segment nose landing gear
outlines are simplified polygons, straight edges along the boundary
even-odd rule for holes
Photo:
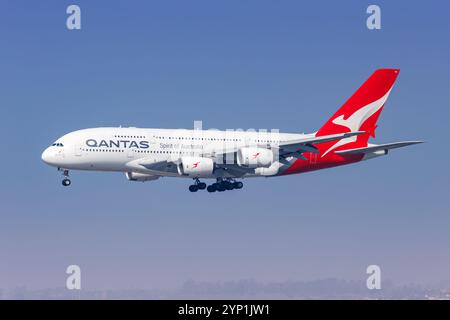
[[[62,185],[66,187],[71,185],[71,180],[69,178],[69,170],[65,169],[58,168],[58,170],[64,172],[62,173],[64,178],[62,181]]]

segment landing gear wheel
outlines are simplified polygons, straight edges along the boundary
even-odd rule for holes
[[[239,181],[238,182],[234,182],[233,185],[233,186],[235,189],[239,189],[243,188],[243,183]]]
[[[206,189],[207,185],[205,184],[207,183],[201,182],[197,184],[197,186],[199,190],[203,190]]]
[[[189,187],[189,189],[191,192],[195,192],[199,190],[203,190],[206,189],[207,186],[206,183],[202,182],[197,178],[194,178],[194,184]]]
[[[192,192],[197,192],[199,189],[200,188],[196,185],[190,185],[189,187],[189,191]]]
[[[213,185],[217,185],[215,187],[217,191],[222,192],[226,190],[226,189],[223,183],[222,182],[220,183],[216,183]]]
[[[223,181],[222,184],[226,191],[227,190],[233,190],[234,188],[234,186],[232,182],[228,181]]]
[[[66,187],[71,185],[71,180],[69,178],[69,170],[67,169],[58,168],[58,171],[62,171],[63,178],[62,183],[62,185]]]

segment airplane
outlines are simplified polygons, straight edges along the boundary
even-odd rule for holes
[[[400,69],[377,69],[362,85],[333,115],[318,131],[309,134],[299,133],[281,133],[277,131],[230,131],[191,129],[158,129],[127,127],[107,127],[84,129],[71,132],[59,138],[43,152],[41,158],[47,164],[58,168],[63,174],[62,186],[70,186],[69,170],[82,170],[124,172],[127,179],[131,181],[153,181],[163,177],[180,177],[193,179],[193,184],[189,185],[189,191],[194,192],[206,189],[209,193],[243,188],[243,178],[285,176],[355,163],[386,155],[390,150],[424,142],[422,141],[406,141],[383,144],[369,144],[369,138],[375,138],[377,122],[399,73]],[[215,179],[208,186],[199,179]]]

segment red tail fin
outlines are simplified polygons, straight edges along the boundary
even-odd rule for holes
[[[400,70],[398,69],[377,69],[369,78],[320,129],[315,135],[318,136],[355,131],[364,131],[367,133],[353,137],[344,139],[331,143],[322,156],[331,151],[345,145],[345,147],[338,149],[341,150],[367,146],[370,136],[375,137],[376,123]]]

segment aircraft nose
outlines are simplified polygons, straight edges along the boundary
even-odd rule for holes
[[[41,158],[45,163],[50,164],[52,163],[53,154],[52,153],[49,149],[50,148],[48,148],[44,150],[41,156]]]

